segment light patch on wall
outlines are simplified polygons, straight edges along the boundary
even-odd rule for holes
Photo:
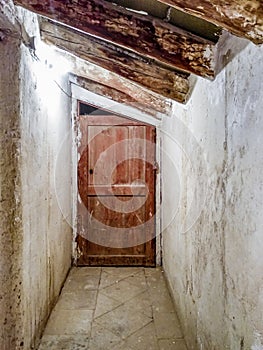
[[[70,70],[71,69],[71,65],[69,61],[61,55],[57,53],[56,49],[53,47],[45,44],[41,41],[40,41],[37,46],[37,56],[42,63],[56,76],[59,76],[67,74]]]
[[[37,59],[33,63],[32,68],[37,79],[37,88],[41,96],[47,101],[50,108],[50,116],[55,118],[61,106],[61,99],[60,97],[62,93],[69,94],[61,87],[61,83],[67,78],[69,73],[71,69],[71,65],[69,61],[57,53],[53,47],[45,45],[44,43],[40,42],[37,46],[36,51],[36,55]]]

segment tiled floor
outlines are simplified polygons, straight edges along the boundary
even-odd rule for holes
[[[127,268],[84,268],[73,268],[66,282],[58,302],[52,313],[43,336],[39,350],[161,350],[187,350],[180,327],[161,269]]]

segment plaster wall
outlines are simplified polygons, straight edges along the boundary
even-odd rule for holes
[[[0,248],[0,342],[0,349],[3,350],[15,349],[17,342],[17,334],[21,324],[21,302],[20,298],[21,288],[21,248],[22,234],[21,211],[21,182],[19,169],[20,149],[19,95],[20,44],[19,40],[13,39],[6,41],[0,41],[0,144]]]
[[[263,84],[262,80],[263,60],[263,48],[249,43],[226,67],[213,82],[198,78],[191,100],[185,107],[174,103],[174,118],[166,118],[163,123],[163,154],[170,154],[170,160],[163,158],[163,197],[164,207],[163,224],[166,228],[163,237],[163,263],[184,331],[190,349],[215,350],[229,349],[234,350],[263,350],[263,218],[262,214],[263,202],[263,157],[262,146],[263,124],[262,112],[263,108]]]
[[[1,315],[6,315],[6,319],[1,318],[1,350],[28,349],[36,347],[51,308],[56,300],[71,264],[72,246],[71,211],[72,206],[71,199],[71,99],[69,93],[68,66],[55,56],[54,52],[39,41],[37,28],[38,24],[35,16],[26,11],[19,10],[16,15],[27,33],[26,38],[35,37],[35,51],[30,41],[0,42],[1,100],[1,168],[0,172],[1,186],[1,224],[3,231],[1,235],[1,254],[0,258],[1,268],[1,297],[0,301]]]
[[[36,16],[21,10],[19,15],[30,37],[36,36],[35,42],[36,48],[35,52],[30,51],[24,44],[21,49],[20,90],[21,108],[21,165],[23,241],[23,300],[24,312],[23,335],[25,341],[36,343],[63,283],[71,264],[72,248],[72,230],[69,224],[72,205],[71,200],[71,99],[69,94],[68,65],[55,56],[50,48],[39,42]],[[30,344],[25,344],[25,349],[28,349]],[[61,207],[63,202],[63,212]]]

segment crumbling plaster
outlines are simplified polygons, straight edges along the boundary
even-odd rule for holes
[[[171,174],[171,165],[163,158],[163,189],[164,201],[173,206],[175,217],[163,234],[163,263],[187,340],[190,349],[211,350],[233,349],[258,350],[263,349],[263,231],[263,218],[262,214],[263,200],[263,158],[262,145],[263,123],[262,115],[263,105],[262,90],[263,48],[250,44],[232,60],[212,83],[199,78],[190,101],[185,107],[174,103],[174,117],[164,119],[163,129],[169,136],[164,136],[163,147],[165,153],[173,154],[177,165],[177,174]],[[170,188],[179,188],[177,196]],[[165,214],[163,226],[169,223]],[[179,150],[175,147],[176,143],[170,139],[180,144]]]
[[[67,67],[59,60],[53,62],[52,50],[41,43],[38,36],[38,23],[35,15],[20,9],[15,15],[30,37],[35,36],[36,49],[23,44],[17,39],[7,38],[0,43],[1,66],[1,111],[1,168],[0,172],[1,186],[1,239],[1,297],[0,301],[1,313],[0,327],[1,331],[0,346],[1,350],[26,349],[35,348],[51,309],[59,293],[71,264],[72,246],[72,230],[70,225],[71,201],[71,104]],[[64,203],[63,214],[59,205],[60,201]],[[63,192],[56,186],[63,187]]]
[[[19,170],[20,148],[19,107],[19,86],[20,44],[18,40],[14,39],[4,43],[0,41],[0,70],[1,74],[0,85],[0,138],[1,142],[0,153],[0,220],[1,224],[0,245],[1,252],[0,257],[0,344],[1,350],[5,350],[14,349],[17,338],[16,336],[21,325],[21,291],[22,287],[21,270],[21,247],[22,235],[21,212],[21,179]]]

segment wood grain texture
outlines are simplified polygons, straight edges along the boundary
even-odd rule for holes
[[[130,49],[144,56],[155,59],[170,66],[183,71],[210,78],[214,78],[214,51],[215,47],[214,43],[169,24],[159,19],[138,14],[102,0],[62,0],[16,0],[15,3],[37,13],[73,27],[84,32],[114,43],[117,45]]]
[[[79,117],[80,121],[81,142],[78,149],[80,157],[78,168],[78,188],[79,192],[78,213],[78,234],[77,239],[79,255],[78,265],[134,265],[155,266],[155,223],[154,219],[155,207],[155,172],[154,168],[155,152],[155,130],[152,126],[117,116],[88,115]]]
[[[81,58],[122,76],[132,81],[165,97],[170,98],[182,103],[186,102],[190,87],[189,80],[189,74],[178,72],[168,67],[163,66],[155,61],[121,48],[115,45],[84,34],[69,28],[47,20],[42,20],[40,24],[41,34],[42,39],[46,42],[54,45],[60,49],[64,50]]]
[[[158,98],[154,98],[149,94],[147,92],[137,88],[141,93],[138,97],[137,95],[132,96],[132,91],[128,90],[126,85],[126,90],[121,91],[121,85],[112,86],[108,86],[99,82],[89,79],[77,76],[73,76],[71,79],[74,83],[83,88],[98,95],[108,98],[125,106],[129,106],[134,108],[153,117],[158,120],[160,120],[163,113],[169,115],[170,115],[171,111],[171,107],[160,99],[158,104]],[[134,91],[136,87],[133,87]]]
[[[172,101],[160,95],[158,95],[152,91],[141,87],[129,80],[109,71],[73,56],[67,54],[67,58],[72,64],[71,72],[73,73],[70,78],[73,83],[89,90],[89,82],[93,80],[94,84],[102,85],[103,90],[108,92],[110,98],[111,94],[110,90],[112,87],[115,91],[112,95],[112,99],[118,102],[118,98],[125,95],[130,99],[132,107],[143,111],[159,119],[164,115],[171,116],[172,114]],[[77,81],[81,78],[81,84]],[[97,90],[101,90],[99,86]],[[122,94],[118,94],[119,90]],[[74,78],[77,76],[77,80]],[[60,53],[64,56],[64,54]]]
[[[263,4],[262,0],[236,0],[232,1],[222,0],[218,1],[214,0],[160,0],[158,1],[176,8],[180,10],[203,19],[215,24],[238,36],[247,38],[257,44],[263,44]]]

